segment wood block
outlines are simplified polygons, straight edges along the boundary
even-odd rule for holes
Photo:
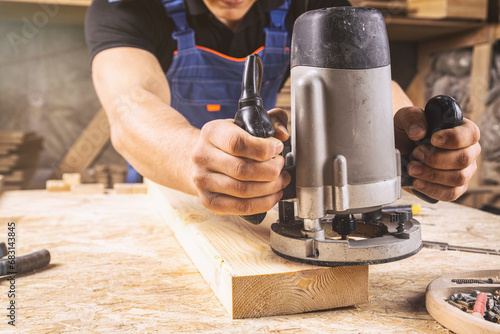
[[[440,19],[445,18],[468,19],[486,20],[488,8],[488,0],[407,0],[408,6],[408,14],[410,17]]]
[[[71,192],[74,194],[104,194],[105,190],[105,188],[104,184],[98,183],[91,183],[87,184],[76,184],[71,186]]]
[[[269,212],[265,221],[259,226],[251,225],[235,215],[219,216],[202,207],[198,198],[163,187],[147,180],[148,191],[152,202],[162,217],[174,233],[177,239],[233,319],[266,316],[291,314],[349,306],[368,301],[368,266],[344,267],[320,267],[287,261],[273,253],[269,244],[270,224],[276,221],[278,215],[276,210]]]
[[[75,185],[81,184],[81,174],[79,173],[64,173],[62,176],[62,178],[63,182],[70,186]]]
[[[114,185],[114,189],[117,195],[118,194],[146,194],[147,192],[147,185],[143,183],[115,183]]]
[[[50,192],[56,192],[65,191],[69,191],[71,187],[62,180],[47,180],[46,183],[46,190]]]
[[[9,143],[20,144],[26,141],[31,140],[37,137],[36,133],[32,131],[0,131],[0,142],[5,143]]]
[[[109,142],[110,138],[110,129],[107,117],[103,108],[101,108],[92,119],[79,137],[67,152],[60,162],[52,176],[58,177],[67,172],[76,172],[81,173],[85,171],[92,163],[106,146]]]

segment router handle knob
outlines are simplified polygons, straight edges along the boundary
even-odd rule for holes
[[[425,145],[431,145],[431,138],[433,134],[443,129],[447,129],[462,125],[463,120],[463,113],[461,108],[457,101],[451,97],[446,95],[439,95],[430,99],[425,106],[424,112],[427,120],[428,128],[426,135],[423,139],[415,142],[416,146]],[[426,195],[416,190],[412,186],[413,178],[408,174],[407,169],[408,163],[414,160],[412,153],[408,156],[402,156],[402,172],[401,181],[402,187],[409,187],[412,193],[421,199],[433,204],[439,201]]]
[[[242,81],[242,90],[238,105],[239,110],[236,112],[234,123],[252,135],[257,137],[266,138],[274,136],[275,132],[272,122],[267,112],[263,106],[263,102],[260,95],[260,91],[262,82],[263,66],[260,57],[256,54],[252,54],[247,57],[245,64]],[[257,214],[240,216],[245,220],[255,225],[259,224],[265,219],[266,212]]]

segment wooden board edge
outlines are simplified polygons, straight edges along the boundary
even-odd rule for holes
[[[367,302],[369,297],[368,290],[368,266],[330,268],[305,265],[303,270],[297,270],[295,263],[289,271],[270,274],[258,274],[254,275],[236,274],[237,270],[225,259],[208,238],[196,229],[196,224],[185,223],[191,220],[173,205],[168,200],[174,201],[178,198],[168,198],[164,192],[166,188],[160,186],[146,179],[148,195],[153,205],[172,231],[180,244],[209,285],[224,307],[233,319],[290,314],[329,309],[353,305]],[[299,296],[300,301],[294,300],[292,304],[281,302],[285,296],[291,297]],[[265,306],[279,303],[280,307],[271,308]],[[272,294],[267,295],[269,286],[273,286]],[[302,305],[296,307],[297,302]],[[250,297],[245,300],[241,298]]]
[[[213,247],[201,236],[194,242],[193,238],[187,237],[182,232],[184,224],[179,216],[179,212],[168,203],[163,196],[158,185],[148,180],[145,180],[148,191],[148,195],[153,205],[166,224],[167,224],[174,234],[177,240],[220,301],[230,315],[232,312],[232,301],[231,296],[232,276],[232,270],[217,253]]]
[[[323,267],[291,273],[275,274],[270,281],[269,276],[255,276],[233,277],[233,291],[234,295],[232,315],[233,319],[250,318],[266,316],[273,316],[295,314],[313,311],[327,310],[341,307],[345,307],[369,302],[369,271],[368,266],[350,267]]]

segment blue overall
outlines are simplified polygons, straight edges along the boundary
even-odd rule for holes
[[[183,0],[162,0],[168,17],[172,19],[176,27],[172,35],[177,41],[177,50],[174,55],[169,69],[166,74],[171,94],[171,106],[183,115],[193,126],[200,128],[207,122],[217,119],[233,118],[238,108],[238,101],[241,94],[242,75],[246,58],[235,58],[224,55],[210,49],[196,45],[194,31],[188,24]],[[289,66],[290,56],[289,48],[290,44],[289,33],[285,26],[285,20],[291,0],[285,0],[280,7],[270,12],[271,25],[265,28],[265,45],[254,52],[261,57],[263,65],[263,74],[261,96],[266,110],[274,108],[276,103],[277,95]]]

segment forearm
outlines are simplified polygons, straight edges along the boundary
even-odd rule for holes
[[[199,130],[191,126],[185,118],[170,106],[170,93],[168,83],[158,62],[154,56],[146,51],[132,48],[117,48],[103,51],[95,57],[92,65],[93,71],[93,81],[100,100],[107,114],[111,127],[111,139],[115,149],[145,177],[166,186],[191,194],[197,194],[192,179],[193,164],[192,159],[192,153],[199,136]]]
[[[199,130],[191,126],[188,121],[154,94],[142,88],[138,88],[132,96],[126,95],[119,97],[112,107],[107,109],[109,118],[112,125],[111,130],[112,142],[116,150],[143,176],[165,186],[191,194],[197,195],[192,179],[192,153],[199,136]],[[132,97],[138,95],[142,97],[140,102],[133,101]]]

